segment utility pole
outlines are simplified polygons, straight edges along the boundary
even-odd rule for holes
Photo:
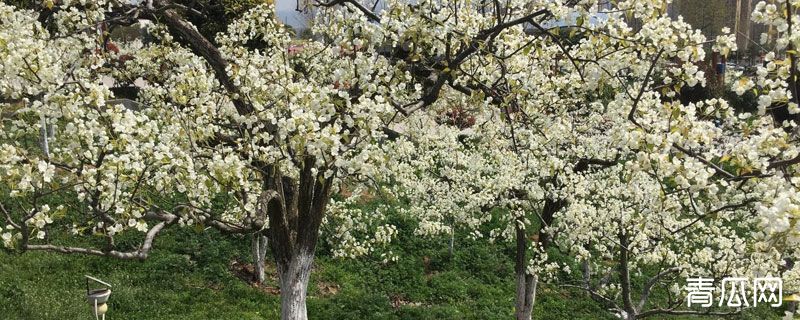
[[[739,27],[741,16],[741,0],[737,0],[736,5],[734,28],[734,33],[737,45],[737,47],[740,42],[738,40],[740,37],[740,31]]]
[[[745,19],[746,26],[745,33],[746,37],[745,41],[745,46],[750,45],[749,40],[750,42],[751,36],[752,26],[751,15],[753,8],[752,4],[752,0],[748,0],[747,3],[747,19]],[[753,63],[752,58],[754,54],[752,52],[748,52],[751,58],[750,60],[751,66]]]

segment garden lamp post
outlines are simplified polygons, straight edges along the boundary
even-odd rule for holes
[[[105,319],[105,314],[108,310],[108,306],[106,303],[111,295],[111,285],[99,279],[86,275],[86,286],[87,294],[86,296],[89,303],[93,308],[94,313],[96,320]],[[103,287],[94,289],[90,287],[90,282],[94,282],[103,285]]]

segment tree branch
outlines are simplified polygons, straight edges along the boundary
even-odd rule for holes
[[[750,175],[736,175],[731,173],[708,160],[681,146],[676,144],[672,144],[674,148],[686,154],[687,155],[696,159],[702,163],[712,168],[719,174],[724,176],[730,180],[735,181],[746,180],[752,178],[761,178],[770,176],[771,175],[757,173]]]
[[[638,306],[637,310],[642,310],[644,307],[648,299],[652,289],[659,280],[665,276],[671,273],[679,271],[681,269],[678,267],[673,267],[664,270],[659,273],[653,277],[649,279],[642,292]]]
[[[125,252],[113,250],[100,250],[87,248],[75,247],[49,245],[33,245],[27,244],[23,245],[23,250],[33,250],[57,252],[67,254],[84,254],[110,257],[127,260],[136,259],[142,260],[147,258],[152,247],[155,238],[165,226],[172,224],[177,220],[177,216],[167,213],[156,214],[152,213],[145,216],[157,219],[161,221],[150,229],[147,233],[143,242],[139,249],[129,252]]]
[[[628,115],[628,119],[637,126],[641,128],[643,127],[635,120],[635,113],[643,95],[645,90],[647,87],[653,72],[658,61],[665,49],[661,49],[656,56],[652,62],[646,75],[640,88],[636,98],[634,99],[633,104],[630,111]]]
[[[796,164],[800,163],[800,154],[793,158],[784,160],[780,160],[772,162],[769,163],[768,168],[769,169],[773,169],[785,167]]]
[[[17,229],[20,229],[19,225],[14,222],[9,213],[5,208],[1,202],[0,204],[0,211],[2,211],[4,213],[7,223]]]
[[[243,115],[251,113],[253,109],[252,105],[244,100],[239,88],[234,83],[227,73],[228,61],[223,58],[218,48],[201,34],[197,30],[194,26],[178,14],[175,10],[171,8],[173,4],[168,1],[157,1],[157,5],[162,9],[156,9],[148,8],[147,11],[154,16],[163,18],[163,23],[175,31],[190,47],[194,52],[205,59],[212,68],[218,80],[228,92],[239,114]]]
[[[610,306],[614,308],[619,309],[617,303],[612,299],[602,295],[598,293],[592,289],[587,287],[568,284],[561,284],[560,287],[571,288],[579,289],[585,291],[590,294],[591,297],[597,301],[601,301]]]
[[[481,44],[489,39],[494,37],[504,30],[527,22],[531,22],[537,17],[550,14],[548,9],[542,9],[519,18],[503,23],[498,24],[491,28],[481,30],[470,42],[466,47],[456,54],[456,56],[448,63],[446,67],[452,70],[457,70],[465,60],[478,51]],[[444,85],[452,80],[452,74],[441,71],[446,66],[441,66],[435,82],[429,88],[421,98],[417,101],[410,103],[398,108],[400,112],[406,115],[432,104],[437,100]]]
[[[355,0],[334,0],[329,2],[325,2],[317,1],[317,5],[323,7],[330,7],[342,4],[346,4],[348,3],[352,5],[358,9],[362,13],[372,22],[380,22],[380,18],[372,11],[362,5]]]

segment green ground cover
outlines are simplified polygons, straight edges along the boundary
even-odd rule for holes
[[[172,229],[157,239],[156,248],[146,261],[122,261],[106,258],[38,252],[14,253],[0,251],[0,319],[90,319],[90,308],[84,301],[84,274],[96,275],[114,285],[107,319],[277,319],[279,314],[279,298],[272,265],[268,267],[268,282],[259,288],[246,282],[249,263],[249,239],[224,235],[211,231],[199,233],[191,229]],[[401,237],[391,250],[400,255],[399,261],[385,264],[373,258],[349,259],[333,259],[326,244],[320,246],[310,286],[309,314],[312,319],[511,319],[513,314],[513,252],[510,244],[465,240],[457,235],[454,253],[450,256],[446,239],[422,239],[412,236],[404,236],[401,227]],[[582,293],[543,283],[540,289],[534,313],[535,319],[613,319],[609,312]],[[762,308],[744,313],[736,319],[778,318],[777,311]],[[566,281],[577,275],[564,275]]]

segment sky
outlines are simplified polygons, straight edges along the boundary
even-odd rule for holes
[[[295,11],[296,5],[296,0],[275,0],[276,5],[276,9],[279,19],[286,24],[290,25],[297,29],[301,29],[306,27],[305,19],[302,14]],[[318,1],[316,0],[306,0],[309,1]],[[329,0],[320,0],[323,1],[331,1]],[[380,9],[380,2],[379,7]]]
[[[295,10],[296,6],[296,0],[276,0],[276,10],[280,20],[286,24],[290,25],[295,28],[305,28],[305,21],[304,17]]]
[[[306,27],[305,19],[303,15],[299,13],[295,10],[297,0],[276,0],[276,9],[279,19],[284,23],[290,25],[296,29],[302,29]],[[594,16],[590,19],[589,23],[597,23],[598,18],[599,20],[605,19],[605,14]],[[551,22],[543,26],[548,28],[566,24],[568,22]],[[322,0],[326,2],[330,0]],[[575,23],[572,21],[568,23]],[[574,18],[570,19],[574,21]],[[316,0],[309,0],[314,1]]]
[[[292,26],[296,28],[305,28],[305,20],[302,15],[295,11],[296,5],[296,0],[276,0],[276,10],[281,21]],[[144,0],[127,0],[132,5],[137,5]]]

